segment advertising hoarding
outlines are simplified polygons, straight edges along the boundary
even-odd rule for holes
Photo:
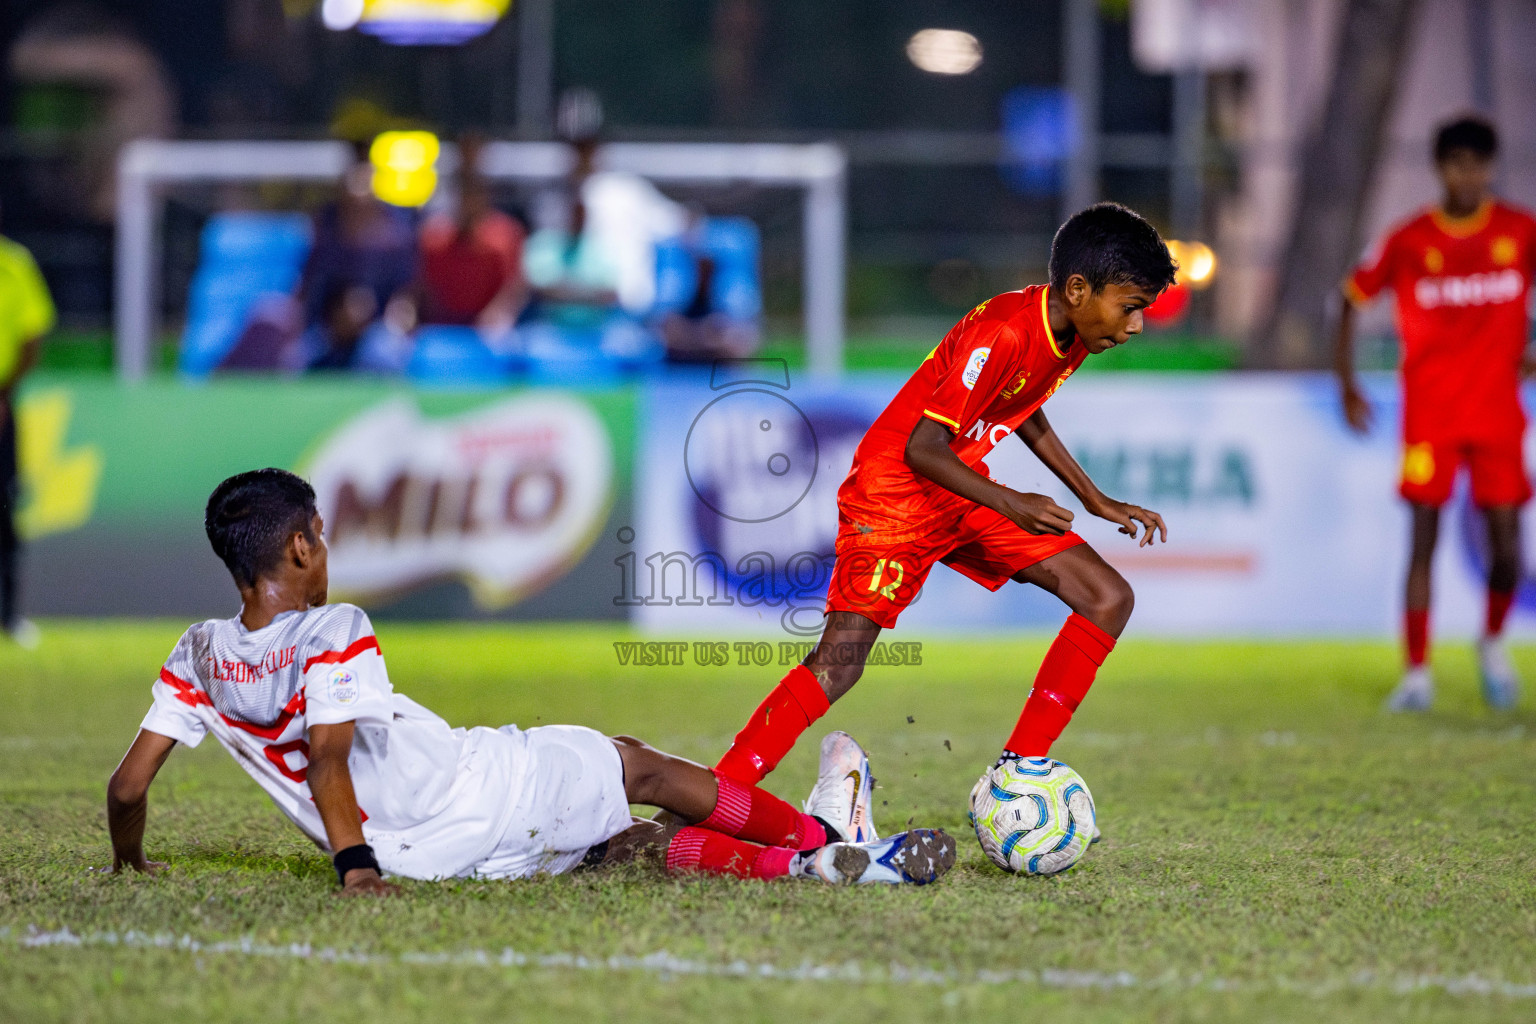
[[[627,613],[594,595],[611,591],[610,519],[628,521],[634,397],[628,391],[424,393],[366,380],[217,382],[200,388],[167,382],[138,386],[38,380],[19,405],[26,494],[19,517],[27,537],[25,603],[32,614],[228,615],[237,597],[202,533],[202,508],[213,487],[228,474],[269,465],[294,470],[312,480],[332,546],[332,593],[376,612],[426,618],[619,618]]]

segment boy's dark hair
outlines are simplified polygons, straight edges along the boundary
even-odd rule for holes
[[[205,512],[205,531],[212,547],[241,587],[251,587],[261,575],[273,569],[281,562],[288,539],[298,531],[313,541],[312,521],[316,513],[316,495],[310,484],[293,473],[278,468],[268,468],[236,474],[220,483],[209,498]]]
[[[1051,287],[1059,291],[1073,274],[1081,274],[1095,293],[1110,284],[1132,285],[1155,296],[1174,282],[1177,266],[1165,244],[1151,224],[1135,212],[1117,203],[1101,202],[1076,213],[1059,228],[1053,241],[1050,258],[1049,277]]]
[[[1494,157],[1498,150],[1498,137],[1496,129],[1487,119],[1473,115],[1459,118],[1441,125],[1436,133],[1433,152],[1435,163],[1443,162],[1454,150],[1466,150],[1486,160]]]

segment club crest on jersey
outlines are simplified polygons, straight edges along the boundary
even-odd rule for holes
[[[972,350],[962,377],[963,384],[967,390],[973,390],[990,355],[990,347],[980,347]]]
[[[1003,399],[1010,399],[1025,387],[1029,378],[1029,373],[1026,371],[1020,375],[1016,381],[1011,385],[1003,390],[1002,395]]]
[[[333,703],[344,706],[352,705],[358,698],[359,692],[356,676],[346,668],[338,667],[330,674],[328,688],[329,695]]]

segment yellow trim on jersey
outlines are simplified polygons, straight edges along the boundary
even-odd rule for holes
[[[1041,313],[1047,340],[1050,347],[1058,359],[1064,359],[1065,355],[1057,343],[1049,322],[1048,301],[1049,285],[1041,290]]]
[[[1443,233],[1458,239],[1470,237],[1479,233],[1487,227],[1491,219],[1493,207],[1493,201],[1485,199],[1473,213],[1459,218],[1448,215],[1439,207],[1433,207],[1430,212],[1432,221]]]
[[[940,345],[935,345],[933,349],[924,357],[923,362],[925,362],[933,357],[936,353]]]
[[[922,415],[948,426],[958,433],[959,429],[959,424],[953,420],[927,409],[924,409]]]
[[[1363,307],[1369,304],[1370,300],[1355,282],[1353,273],[1342,281],[1341,288],[1348,302],[1355,307]]]

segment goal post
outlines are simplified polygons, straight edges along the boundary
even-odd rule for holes
[[[599,157],[602,168],[629,172],[660,184],[719,185],[744,184],[799,190],[802,194],[803,268],[803,322],[808,368],[816,376],[835,377],[843,370],[847,212],[847,159],[841,147],[830,143],[605,143]],[[161,218],[164,188],[171,185],[255,182],[266,180],[321,181],[337,180],[351,159],[350,148],[342,142],[136,140],[125,146],[118,159],[115,260],[115,361],[119,377],[133,381],[146,376],[157,331]],[[480,170],[491,180],[535,183],[559,180],[570,171],[574,154],[564,143],[495,141],[484,146]],[[445,142],[438,164],[440,174],[452,173],[458,162],[457,147]]]

